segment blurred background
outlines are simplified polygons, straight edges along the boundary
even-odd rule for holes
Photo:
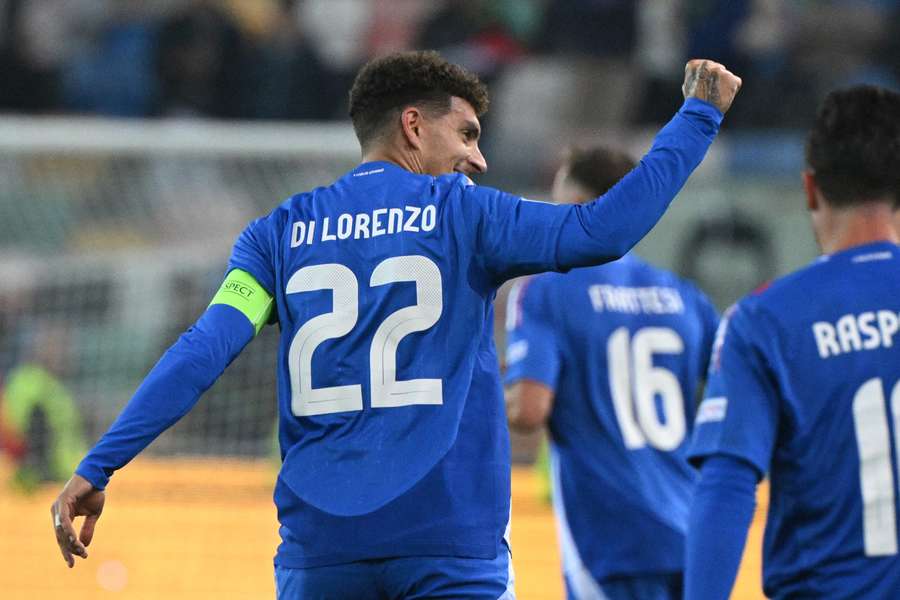
[[[680,104],[684,62],[696,56],[720,61],[745,80],[719,140],[664,219],[636,250],[647,259],[695,279],[722,310],[751,288],[813,260],[817,251],[805,214],[800,184],[805,130],[827,90],[866,81],[897,89],[900,78],[900,2],[888,0],[90,0],[0,0],[0,479],[0,517],[13,528],[0,539],[0,586],[6,598],[274,597],[270,560],[277,542],[271,488],[277,468],[274,449],[276,332],[264,331],[188,416],[114,480],[92,558],[69,573],[59,560],[46,513],[52,499],[82,453],[105,430],[160,354],[201,313],[221,280],[231,244],[244,225],[294,193],[328,183],[358,162],[359,151],[346,115],[349,84],[359,66],[373,56],[400,49],[430,48],[478,73],[490,86],[493,106],[485,117],[482,147],[490,169],[478,182],[534,198],[547,198],[553,174],[568,144],[617,143],[639,156]],[[529,468],[538,439],[515,436],[513,540],[520,598],[561,598],[552,515]],[[758,529],[752,540],[737,597],[759,598]],[[502,345],[503,291],[497,306],[497,342]]]

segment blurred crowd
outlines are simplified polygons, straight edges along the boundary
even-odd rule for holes
[[[373,0],[0,0],[0,70],[5,78],[0,90],[0,111],[37,114],[84,114],[137,117],[194,116],[229,119],[338,119],[346,116],[346,92],[358,65],[373,56],[397,49],[431,48],[477,72],[502,95],[540,98],[542,93],[571,96],[570,107],[553,106],[567,119],[579,119],[585,106],[594,120],[630,124],[657,123],[667,118],[680,97],[681,67],[687,58],[701,56],[719,60],[744,77],[746,86],[730,118],[731,127],[790,127],[804,124],[810,109],[827,89],[864,80],[896,87],[900,78],[900,1],[885,0]],[[498,98],[504,109],[516,102]]]

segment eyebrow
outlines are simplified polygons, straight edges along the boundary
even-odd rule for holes
[[[475,137],[476,139],[480,137],[481,130],[480,127],[476,121],[466,120],[461,127],[461,131],[467,132],[472,131],[475,133]]]

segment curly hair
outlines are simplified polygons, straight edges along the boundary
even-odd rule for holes
[[[407,105],[415,104],[438,115],[446,114],[450,108],[451,97],[456,96],[468,101],[479,117],[487,111],[489,100],[486,86],[473,74],[459,66],[448,62],[435,51],[414,51],[396,53],[372,60],[362,67],[355,79],[350,92],[349,112],[357,137],[364,148],[381,135],[394,116]]]
[[[900,208],[900,94],[877,86],[864,85],[831,92],[820,108],[807,140],[806,163],[814,172],[816,181],[829,203],[835,207],[846,207],[891,195],[894,208]]]

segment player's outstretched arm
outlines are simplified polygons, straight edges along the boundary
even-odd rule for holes
[[[86,548],[91,542],[95,526],[102,512],[105,501],[105,492],[97,489],[83,477],[75,474],[67,483],[51,507],[51,516],[58,546],[64,559],[71,569],[74,565],[74,556],[88,557]],[[76,534],[73,518],[85,516],[80,533]]]
[[[670,122],[658,133],[650,150],[641,160],[638,166],[605,194],[593,202],[573,207],[573,214],[564,222],[559,247],[559,265],[568,268],[587,265],[617,258],[625,254],[646,235],[659,220],[695,168],[700,164],[717,133],[724,113],[729,109],[741,85],[741,80],[720,64],[707,60],[691,60],[685,67],[684,104]]]
[[[70,568],[74,565],[74,556],[88,557],[85,548],[91,539],[105,499],[103,491],[113,473],[131,460],[158,436],[188,412],[267,321],[272,309],[272,297],[246,272],[235,270],[230,272],[211,305],[195,324],[168,350],[149,373],[128,404],[109,429],[76,468],[76,473],[68,482],[51,508],[55,536],[63,556]],[[79,516],[86,516],[80,536],[76,537],[73,519]]]
[[[695,168],[700,164],[718,132],[725,111],[729,109],[741,85],[741,80],[720,64],[707,60],[691,60],[685,68],[684,105],[657,135],[651,148],[635,168],[604,195],[587,204],[560,206],[525,201],[473,185],[470,193],[478,199],[468,204],[482,207],[482,214],[473,221],[479,223],[478,246],[486,268],[493,280],[500,281],[519,275],[550,270],[562,270],[599,264],[620,258],[642,239],[659,220]]]

